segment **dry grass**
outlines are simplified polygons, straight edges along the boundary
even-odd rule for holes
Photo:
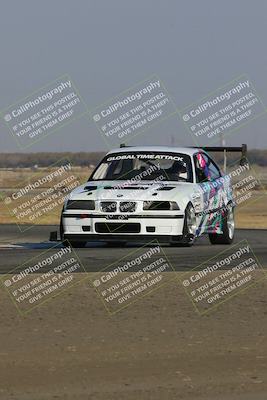
[[[34,180],[41,175],[45,175],[51,172],[57,168],[39,168],[35,170],[34,169],[26,168],[6,169],[0,168],[0,190],[3,189],[20,187],[22,182],[26,184],[26,183]],[[83,167],[72,167],[72,172],[83,182],[87,180],[90,175],[92,171],[91,169]]]
[[[236,208],[236,223],[238,228],[250,228],[267,229],[267,197],[266,192],[259,191],[255,191],[251,200],[247,201],[246,204],[240,206]]]

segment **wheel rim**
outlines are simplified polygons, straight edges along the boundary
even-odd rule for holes
[[[196,216],[193,207],[189,207],[187,215],[187,225],[188,233],[193,235],[195,236],[197,228],[196,220]]]
[[[234,215],[232,207],[229,211],[227,219],[227,225],[229,238],[232,239],[234,235],[235,224],[234,221]]]

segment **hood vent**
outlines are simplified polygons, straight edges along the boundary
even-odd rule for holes
[[[111,190],[111,189],[116,190],[147,190],[148,188],[149,187],[139,186],[124,186],[126,187],[120,186],[115,186],[113,187],[109,186],[105,186],[104,189]]]
[[[90,191],[97,190],[97,186],[92,186],[88,185],[90,186],[86,186],[85,185],[84,190],[88,191],[86,190]]]
[[[171,186],[173,187],[169,186],[164,186],[156,190],[159,191],[169,191],[175,188],[176,187]]]

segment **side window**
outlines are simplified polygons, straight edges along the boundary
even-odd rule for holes
[[[214,180],[220,178],[221,174],[219,169],[211,159],[209,159],[209,163],[208,168],[209,170],[210,180]]]
[[[200,183],[214,180],[219,178],[221,175],[219,168],[216,165],[205,153],[201,152],[200,152],[195,155],[194,154],[194,159],[196,170],[196,174],[197,182]]]
[[[209,178],[208,161],[209,161],[208,158],[205,153],[199,152],[198,153],[194,155],[194,159],[196,174],[196,179],[198,183],[206,182],[210,180]]]

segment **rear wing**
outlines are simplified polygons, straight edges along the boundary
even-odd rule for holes
[[[241,144],[243,145],[239,147],[235,146],[192,146],[191,148],[201,149],[207,152],[223,152],[224,154],[224,172],[226,172],[227,156],[227,152],[241,152],[240,165],[244,165],[247,161],[247,144]],[[130,147],[131,146],[127,146],[125,143],[121,143],[123,144],[120,144],[120,148]]]
[[[211,146],[195,147],[193,148],[198,148],[202,149],[207,152],[223,152],[224,154],[224,172],[226,172],[226,167],[227,155],[226,157],[227,152],[241,152],[240,165],[244,165],[247,161],[247,144],[241,144],[243,145],[239,147],[231,146]]]

